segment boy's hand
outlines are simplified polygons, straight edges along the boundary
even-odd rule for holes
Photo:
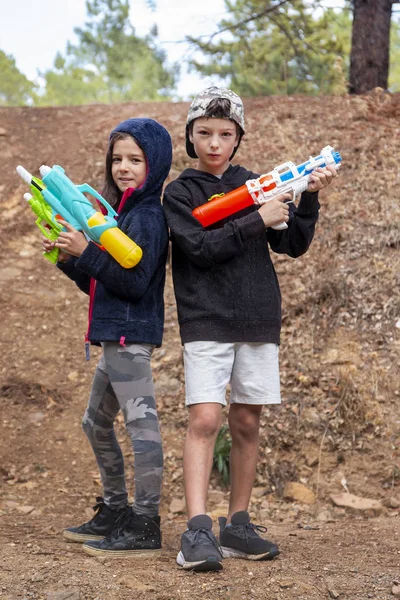
[[[292,199],[292,193],[284,193],[269,201],[262,205],[258,211],[263,220],[265,227],[270,227],[278,225],[289,220],[289,206],[285,202]]]
[[[78,231],[67,222],[60,219],[58,222],[65,227],[66,231],[61,231],[54,246],[70,255],[78,257],[81,255],[88,245],[88,242],[83,234],[79,231]]]
[[[309,192],[315,192],[321,190],[330,184],[333,178],[337,176],[337,171],[333,166],[329,165],[324,168],[320,167],[314,170],[310,175],[309,184],[307,190]]]

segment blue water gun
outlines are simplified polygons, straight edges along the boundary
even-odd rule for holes
[[[51,167],[42,164],[40,168],[41,179],[34,177],[22,166],[17,167],[17,172],[24,181],[29,185],[34,196],[40,194],[51,208],[51,219],[55,222],[61,218],[67,222],[78,231],[83,231],[94,242],[109,252],[119,264],[125,268],[130,268],[138,264],[142,256],[142,250],[137,244],[118,228],[117,223],[114,217],[118,216],[116,212],[102,196],[88,184],[75,185],[65,174],[64,169],[58,165]],[[89,200],[83,193],[88,193],[94,197],[108,210],[106,215],[95,209]]]

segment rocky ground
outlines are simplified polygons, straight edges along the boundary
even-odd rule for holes
[[[87,323],[87,298],[40,255],[40,235],[22,195],[27,189],[14,172],[19,163],[36,175],[41,164],[61,164],[72,179],[101,188],[104,152],[109,131],[120,121],[131,116],[153,116],[170,130],[174,143],[174,161],[170,179],[192,163],[184,151],[184,124],[188,103],[157,103],[63,108],[0,108],[1,297],[0,416],[2,422],[0,475],[1,599],[92,600],[264,599],[285,600],[335,598],[342,600],[382,600],[400,597],[400,462],[399,458],[400,242],[400,98],[377,90],[365,97],[295,97],[246,99],[245,106],[248,130],[236,160],[263,173],[287,159],[300,163],[329,143],[341,152],[344,161],[338,179],[321,194],[322,211],[314,241],[308,253],[296,261],[284,256],[273,257],[282,287],[284,312],[281,357],[283,405],[264,411],[259,467],[251,507],[253,521],[268,526],[268,536],[280,545],[282,555],[269,564],[227,560],[218,575],[181,573],[174,562],[185,520],[182,485],[182,446],[187,416],[184,406],[182,358],[170,272],[167,277],[165,342],[155,353],[153,364],[165,452],[165,479],[161,510],[164,539],[163,553],[156,559],[106,560],[84,556],[79,545],[63,542],[62,529],[89,517],[101,488],[95,462],[80,426],[99,350],[93,349],[91,362],[85,362],[83,341]],[[214,521],[226,512],[227,491],[216,471],[213,476],[208,509]],[[132,475],[131,454],[121,421],[116,426],[126,457],[128,476]]]

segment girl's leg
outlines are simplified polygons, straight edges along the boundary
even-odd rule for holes
[[[88,406],[83,419],[82,426],[92,446],[98,465],[104,491],[104,502],[109,508],[118,509],[126,506],[128,499],[125,482],[123,455],[114,431],[114,421],[120,408],[107,373],[103,355],[97,367],[94,377]]]
[[[103,346],[107,372],[114,392],[125,419],[126,428],[131,439],[134,455],[134,469],[135,497],[133,508],[135,513],[155,517],[158,513],[160,498],[163,468],[163,452],[155,400],[154,388],[150,361],[153,349],[150,344],[131,344],[125,347],[113,342],[105,342]]]

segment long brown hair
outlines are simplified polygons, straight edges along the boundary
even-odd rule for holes
[[[113,208],[117,209],[123,195],[114,182],[112,175],[112,167],[113,149],[116,142],[123,139],[130,138],[134,139],[129,133],[123,132],[115,132],[111,134],[106,155],[105,170],[105,183],[102,191],[102,195]]]

